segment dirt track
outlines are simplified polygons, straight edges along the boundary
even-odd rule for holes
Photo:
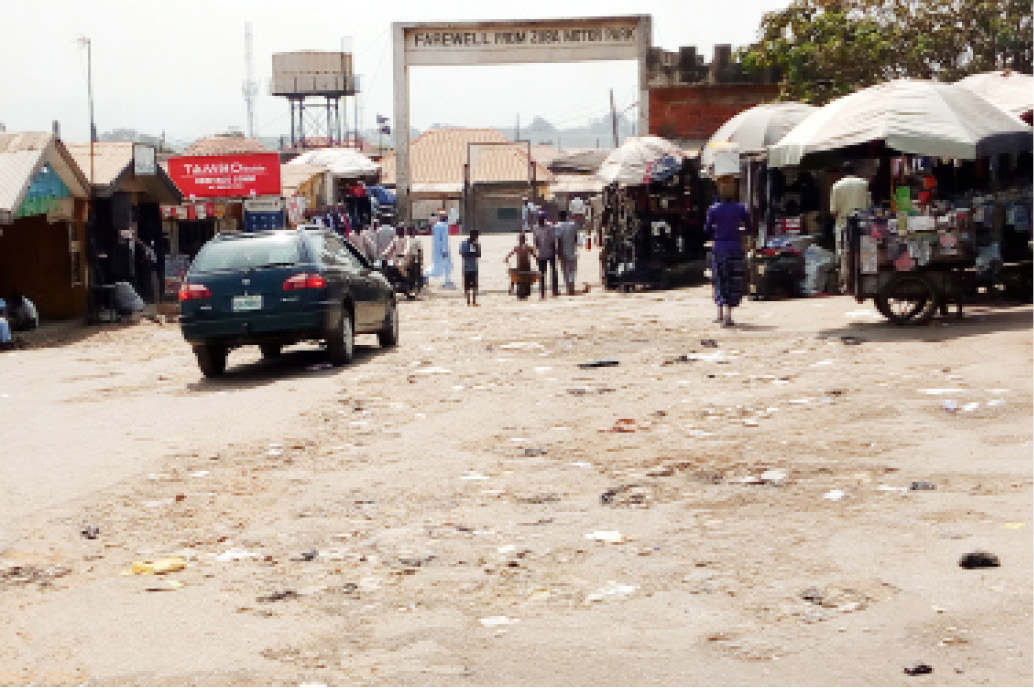
[[[146,323],[100,331],[63,346],[0,355],[0,404],[5,425],[0,559],[0,684],[725,685],[1028,685],[1032,684],[1032,309],[970,309],[967,318],[915,329],[886,326],[870,306],[837,297],[744,305],[736,329],[716,327],[707,287],[625,295],[601,293],[591,257],[581,266],[597,285],[588,295],[519,303],[504,292],[500,238],[488,237],[482,279],[488,290],[479,309],[464,307],[461,294],[437,290],[402,306],[402,343],[388,352],[361,338],[357,363],[344,369],[323,369],[319,351],[301,346],[270,364],[248,350],[233,352],[225,379],[203,382],[176,328]],[[134,561],[179,555],[187,567],[163,576],[121,575]],[[963,570],[958,557],[979,548],[999,555],[999,568]],[[907,677],[902,669],[921,661],[934,668],[931,675]],[[596,359],[617,359],[616,367],[580,368]],[[79,534],[88,525],[100,529],[94,540]],[[921,480],[937,489],[908,490]]]

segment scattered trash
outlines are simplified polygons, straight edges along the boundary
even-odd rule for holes
[[[942,407],[946,412],[953,413],[955,412],[960,408],[957,402],[953,400],[946,400],[942,403]]]
[[[981,404],[978,402],[971,402],[962,406],[961,409],[964,412],[971,412],[977,410]]]
[[[1000,567],[1000,560],[994,553],[978,550],[973,552],[965,554],[959,559],[958,565],[962,568],[966,569],[987,568]]]
[[[748,418],[743,420],[743,425],[747,427],[759,427],[759,421],[754,418]]]
[[[123,571],[123,575],[161,575],[182,570],[186,568],[186,562],[180,557],[165,557],[154,560],[134,561],[130,570]]]
[[[938,395],[957,394],[963,392],[964,390],[957,388],[930,388],[926,389],[919,389],[918,392],[923,394],[932,395]]]
[[[524,453],[525,457],[536,457],[546,455],[547,451],[544,449],[536,447],[524,447]]]
[[[713,339],[704,339],[700,341],[700,345],[709,348],[718,348],[718,342]]]
[[[993,399],[988,401],[986,405],[993,408],[996,407],[1004,406],[1006,402],[1002,399]]]
[[[830,491],[823,495],[824,499],[832,501],[839,501],[843,499],[846,495],[844,491],[839,489],[835,489]]]
[[[588,368],[615,367],[621,363],[617,360],[611,359],[599,359],[597,360],[579,364],[579,368],[587,369]]]
[[[697,429],[690,429],[688,432],[689,435],[693,437],[698,438],[713,436],[714,433],[709,432]]]
[[[439,374],[448,374],[452,371],[443,367],[429,366],[430,367],[419,368],[412,371],[412,375],[419,375],[423,376]]]
[[[589,595],[585,598],[586,603],[601,602],[609,598],[616,598],[627,597],[637,590],[639,586],[618,583],[609,581],[607,586],[594,593]]]
[[[504,350],[514,350],[531,348],[542,349],[546,348],[542,344],[534,342],[514,342],[501,345],[497,348]]]
[[[313,548],[305,551],[301,553],[295,557],[292,557],[292,560],[299,561],[313,561],[318,557],[319,553],[317,549]]]
[[[922,481],[915,481],[910,484],[908,489],[911,491],[936,490],[936,485],[930,482]]]
[[[283,454],[283,445],[278,443],[272,443],[268,445],[267,454],[269,456],[278,456]]]
[[[286,589],[281,591],[276,591],[267,595],[256,596],[256,601],[264,603],[280,601],[287,599],[297,599],[300,595],[294,590],[290,589]]]
[[[184,583],[178,580],[172,579],[161,579],[143,588],[149,592],[159,592],[176,590],[184,587]]]
[[[326,362],[318,363],[307,366],[305,370],[311,372],[316,372],[333,368],[332,363]]]
[[[863,338],[855,336],[842,336],[841,339],[842,343],[846,345],[858,345],[862,344],[865,340]]]
[[[649,501],[649,491],[643,486],[636,484],[627,484],[608,489],[601,494],[600,501],[602,505],[643,506]]]
[[[904,667],[903,672],[908,675],[916,675],[929,674],[933,673],[933,668],[929,665],[922,663],[916,663],[912,665]]]
[[[191,473],[191,477],[197,478],[204,477],[209,475],[210,471],[206,470],[199,470]]]
[[[618,531],[594,531],[585,535],[586,539],[588,539],[609,544],[620,544],[626,542],[626,538]]]
[[[642,423],[638,423],[635,419],[625,418],[618,418],[610,429],[605,431],[621,433],[632,433],[650,428],[650,424],[646,422]]]
[[[488,476],[472,471],[467,471],[469,472],[460,477],[461,480],[476,481],[489,480]]]
[[[99,527],[95,526],[90,526],[88,525],[82,529],[80,533],[83,538],[88,539],[95,539],[99,536],[100,532]]]
[[[1020,529],[1024,527],[1024,523],[1020,522],[1011,522],[1007,523],[1003,523],[1003,527],[1009,529]]]
[[[787,471],[780,469],[770,469],[761,474],[760,478],[764,483],[775,484],[780,483],[786,479],[788,475]]]
[[[833,365],[834,361],[829,359],[824,359],[811,364],[811,367],[816,367]]]
[[[216,561],[222,562],[241,561],[251,559],[256,559],[260,558],[258,554],[237,548],[232,548],[215,556]]]
[[[487,627],[496,627],[514,624],[520,620],[518,619],[512,619],[506,616],[503,616],[491,616],[482,618],[479,620],[482,626]]]

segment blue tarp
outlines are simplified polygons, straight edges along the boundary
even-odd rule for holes
[[[379,185],[376,185],[367,187],[367,193],[376,199],[379,204],[383,205],[396,206],[396,197],[394,193]]]

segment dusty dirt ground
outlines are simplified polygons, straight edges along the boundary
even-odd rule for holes
[[[0,480],[0,685],[1028,685],[1032,684],[1032,315],[1030,307],[970,308],[965,319],[897,329],[847,297],[745,303],[732,330],[716,326],[707,286],[632,295],[601,292],[594,254],[582,259],[582,279],[596,285],[587,295],[521,302],[506,294],[500,258],[510,239],[487,238],[481,308],[466,308],[461,293],[437,289],[401,306],[401,344],[389,351],[362,337],[354,365],[328,370],[314,347],[296,347],[274,362],[260,362],[256,349],[235,351],[224,379],[203,381],[176,326],[149,323],[85,330],[59,345],[0,355]],[[134,562],[180,556],[186,568],[163,575],[124,575]],[[997,554],[1001,567],[966,570],[957,560],[975,549]],[[934,672],[910,677],[903,668],[927,664]],[[614,367],[579,368],[599,358],[619,361]]]

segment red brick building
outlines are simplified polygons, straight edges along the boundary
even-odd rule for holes
[[[683,47],[676,53],[654,48],[651,52],[648,67],[649,109],[649,132],[691,148],[702,146],[721,125],[738,113],[755,105],[774,100],[778,94],[778,81],[775,74],[769,72],[756,76],[745,74],[740,65],[731,60],[731,45],[717,45],[712,63],[706,65],[693,47]]]

